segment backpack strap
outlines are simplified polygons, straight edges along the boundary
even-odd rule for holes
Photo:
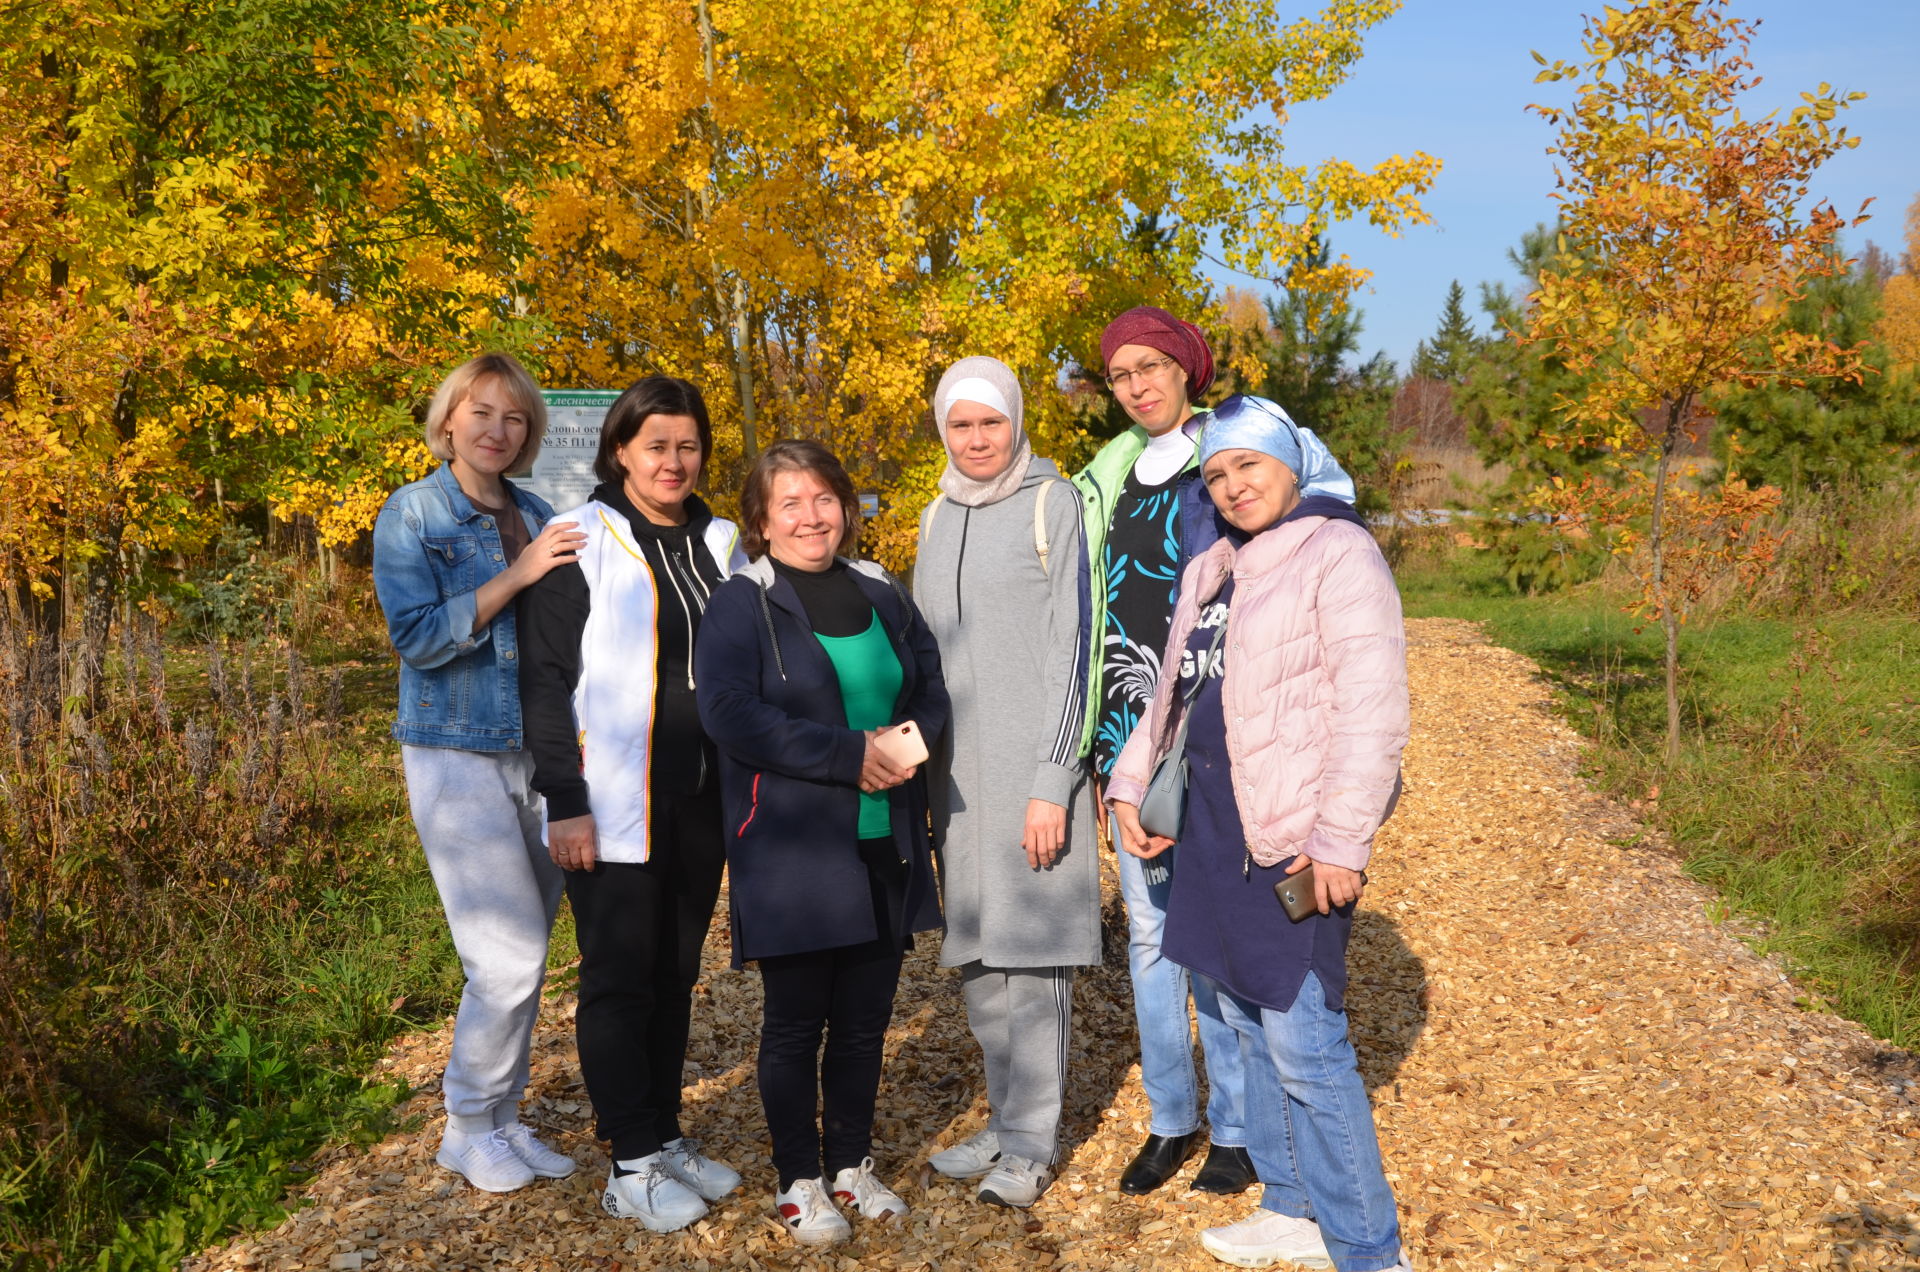
[[[1034,544],[1044,574],[1050,575],[1050,547],[1045,520],[1045,510],[1048,493],[1052,486],[1060,484],[1058,479],[1051,479],[1039,486],[1036,497],[1034,516]]]
[[[1050,479],[1038,488],[1035,504],[1033,532],[1035,549],[1044,573],[1050,574],[1050,544],[1045,519],[1045,511],[1049,489],[1060,483],[1059,479]],[[923,539],[930,534],[938,509],[945,501],[944,494],[937,494],[924,511],[920,527],[920,533]]]

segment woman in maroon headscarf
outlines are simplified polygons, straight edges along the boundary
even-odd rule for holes
[[[1155,690],[1182,566],[1221,536],[1215,510],[1199,478],[1196,441],[1205,415],[1194,404],[1214,379],[1214,357],[1201,330],[1159,308],[1142,306],[1125,312],[1108,325],[1100,342],[1106,382],[1134,425],[1107,445],[1073,481],[1083,494],[1092,615],[1088,709],[1081,750],[1092,754],[1095,773],[1104,780]],[[1118,870],[1129,919],[1129,962],[1141,1048],[1142,1080],[1152,1109],[1147,1140],[1120,1177],[1121,1191],[1144,1195],[1165,1183],[1199,1144],[1201,1127],[1187,1003],[1192,990],[1211,1090],[1206,1111],[1212,1147],[1192,1186],[1215,1193],[1240,1193],[1255,1179],[1246,1139],[1239,1044],[1212,995],[1160,952],[1172,871],[1171,853],[1149,862],[1122,853]]]

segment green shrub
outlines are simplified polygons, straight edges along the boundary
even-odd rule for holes
[[[359,655],[316,670],[292,647],[270,642],[169,647],[139,612],[119,642],[105,706],[94,718],[50,718],[0,680],[0,707],[16,725],[11,746],[0,752],[0,1244],[16,1267],[166,1268],[238,1225],[270,1222],[304,1158],[326,1143],[378,1135],[402,1088],[361,1079],[396,1032],[444,1013],[460,982],[430,881],[418,861],[392,747],[383,737],[391,709],[391,658],[378,631],[334,630],[330,649]]]

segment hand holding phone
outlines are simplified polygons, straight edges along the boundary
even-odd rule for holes
[[[1330,866],[1324,875],[1316,878],[1315,863],[1310,859],[1302,857],[1303,866],[1287,874],[1274,884],[1274,892],[1290,919],[1297,922],[1312,914],[1323,914],[1358,899],[1367,881],[1365,872]]]
[[[876,748],[890,761],[901,769],[913,769],[927,761],[929,754],[923,736],[914,721],[909,720],[891,728],[877,732],[874,739]]]
[[[1311,914],[1320,913],[1313,863],[1310,859],[1303,869],[1284,876],[1274,884],[1274,891],[1288,917],[1296,923]]]
[[[869,732],[859,785],[862,792],[873,793],[899,785],[911,778],[928,755],[922,735],[914,722],[909,721],[901,725]]]

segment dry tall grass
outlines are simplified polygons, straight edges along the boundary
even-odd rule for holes
[[[1416,445],[1410,454],[1411,471],[1402,486],[1396,501],[1398,507],[1410,509],[1438,509],[1461,505],[1476,506],[1484,503],[1489,492],[1506,481],[1511,471],[1507,464],[1487,465],[1477,452],[1468,447]]]
[[[1768,614],[1797,615],[1857,609],[1920,614],[1920,483],[1906,482],[1874,490],[1847,488],[1792,495],[1760,531],[1778,541],[1774,563],[1751,583],[1729,576],[1718,581],[1694,607],[1702,616],[1738,610]]]

